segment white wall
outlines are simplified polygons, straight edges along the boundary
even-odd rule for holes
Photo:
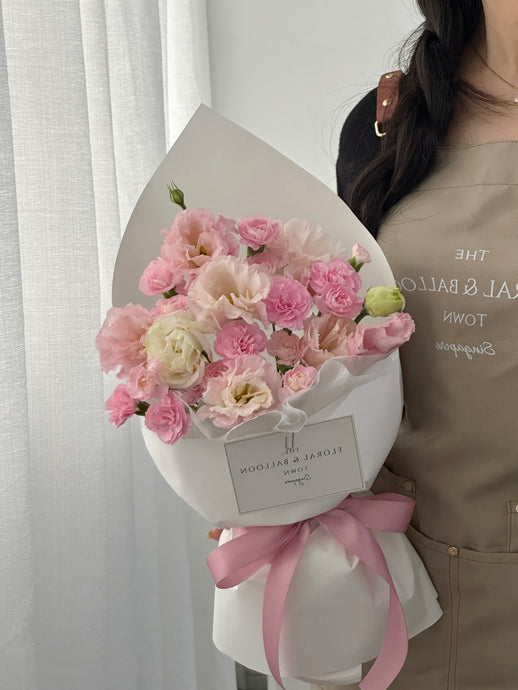
[[[380,74],[397,67],[398,46],[420,21],[412,0],[207,0],[212,98],[212,105],[217,111],[259,136],[334,189],[335,185],[334,163],[341,126],[347,113],[358,99],[377,83]]]

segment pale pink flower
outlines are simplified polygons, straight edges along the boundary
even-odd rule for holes
[[[406,343],[415,330],[415,325],[411,316],[407,313],[396,313],[381,324],[368,327],[358,326],[355,335],[349,343],[349,354],[367,354],[388,353]]]
[[[357,295],[355,291],[345,284],[336,284],[328,287],[324,294],[315,296],[315,303],[322,314],[333,314],[340,317],[354,318],[359,315],[363,307],[363,299]]]
[[[273,366],[260,355],[242,355],[232,360],[224,360],[228,365],[227,371],[218,376],[207,379],[203,400],[207,404],[199,409],[198,414],[200,419],[211,418],[216,426],[228,428],[267,411],[277,408],[279,404],[279,393],[282,382],[281,378]]]
[[[304,333],[302,337],[304,350],[302,360],[307,365],[320,368],[324,362],[333,357],[350,354],[347,341],[354,333],[357,327],[352,319],[339,317],[331,314],[327,314],[320,316],[309,316],[304,323]]]
[[[123,307],[113,307],[109,309],[103,325],[96,338],[95,344],[99,352],[103,371],[107,372],[121,367],[117,375],[120,378],[127,377],[133,367],[145,362],[147,358],[143,342],[143,337],[146,333],[153,320],[149,311],[140,305],[130,304]]]
[[[239,355],[252,354],[256,354],[262,352],[266,346],[267,338],[264,332],[256,323],[250,324],[240,319],[226,323],[218,333],[213,346],[215,352],[224,358],[232,358]]]
[[[182,272],[175,268],[174,265],[160,257],[149,263],[141,277],[139,283],[139,288],[144,294],[153,296],[168,292],[184,279]]]
[[[175,443],[190,430],[192,423],[190,416],[186,412],[183,402],[173,393],[169,393],[162,402],[152,403],[147,410],[145,416],[145,423],[146,427],[155,432],[164,443],[171,444]]]
[[[195,405],[201,398],[203,394],[204,387],[202,384],[198,384],[187,389],[179,391],[178,392],[184,402],[189,405]]]
[[[121,383],[122,384],[117,385],[112,394],[105,402],[105,409],[110,410],[109,420],[115,427],[119,427],[130,417],[134,414],[137,407],[137,401],[132,398],[127,389],[126,385]]]
[[[285,265],[284,274],[289,277],[297,279],[307,286],[313,263],[318,260],[328,262],[332,258],[347,258],[347,253],[344,247],[339,243],[335,243],[327,233],[319,226],[305,219],[293,218],[284,225],[283,230],[278,239],[269,244],[269,250],[282,258]]]
[[[291,366],[301,360],[304,348],[301,338],[294,333],[290,334],[283,330],[279,330],[272,333],[267,343],[267,350],[270,355],[276,358],[279,364],[287,366]]]
[[[280,327],[295,330],[303,328],[303,320],[309,313],[313,305],[313,301],[307,289],[299,282],[293,279],[279,276],[275,276],[273,280],[273,284],[267,297],[264,301],[266,307],[268,320]]]
[[[209,210],[192,208],[184,210],[175,217],[171,230],[167,232],[161,250],[161,256],[173,264],[176,270],[181,271],[184,276],[197,273],[199,268],[217,256],[238,255],[239,249],[239,243],[233,232],[235,228],[235,222],[220,216],[216,218]]]
[[[250,247],[256,251],[263,245],[267,245],[278,237],[281,231],[281,224],[277,221],[262,215],[253,215],[240,218],[237,225],[239,233],[242,239],[243,243]]]
[[[157,300],[153,308],[150,313],[153,319],[154,319],[158,316],[181,310],[188,310],[189,306],[188,296],[179,294],[169,298],[164,298]]]
[[[282,265],[282,259],[275,254],[267,250],[265,251],[248,258],[247,257],[247,262],[253,265],[259,270],[263,270],[272,275],[274,275]]]
[[[330,288],[337,285],[341,285],[346,287],[352,292],[357,293],[361,286],[361,279],[359,275],[347,260],[339,259],[333,259],[328,263],[320,261],[316,261],[311,268],[310,281],[310,287],[316,294],[323,294]]]
[[[163,365],[156,360],[152,360],[146,365],[138,365],[129,372],[127,387],[129,393],[135,400],[147,401],[154,397],[161,398],[166,395],[169,389],[168,385],[163,379],[161,374]]]
[[[369,263],[371,259],[369,252],[360,245],[356,243],[352,248],[352,255],[355,260],[358,264],[362,264]]]
[[[251,324],[256,318],[266,324],[266,308],[263,302],[269,292],[272,280],[270,276],[263,271],[258,270],[242,259],[232,256],[218,256],[203,267],[189,289],[188,294],[192,310],[198,319],[210,321],[219,327],[230,320],[241,318]]]
[[[206,384],[207,379],[212,378],[216,378],[228,372],[234,360],[216,360],[206,365],[204,373],[204,383]]]
[[[317,374],[317,369],[311,366],[305,366],[301,364],[298,364],[283,375],[283,383],[284,385],[279,394],[281,401],[292,395],[310,389]]]

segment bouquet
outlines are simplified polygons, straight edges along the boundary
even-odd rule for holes
[[[359,270],[371,257],[358,243],[353,246],[351,257],[318,226],[304,219],[294,218],[284,224],[261,215],[242,217],[237,221],[214,215],[207,209],[186,209],[177,215],[163,242],[160,256],[148,265],[138,283],[143,294],[159,297],[151,311],[134,304],[110,309],[96,340],[104,372],[118,369],[118,377],[127,381],[118,385],[106,403],[111,422],[118,427],[134,414],[145,416],[145,425],[167,444],[175,443],[190,431],[193,423],[209,438],[217,434],[217,429],[230,429],[267,412],[287,408],[293,396],[309,390],[317,383],[322,365],[337,357],[350,373],[358,375],[406,342],[415,328],[411,316],[402,312],[405,302],[397,287],[371,286],[363,299],[358,294],[362,285]],[[360,323],[366,315],[391,318],[369,327]],[[178,188],[171,188],[171,198],[185,199]],[[247,256],[239,257],[240,242],[246,248]]]
[[[300,677],[311,682],[355,682],[361,675],[360,663],[379,655],[363,687],[386,689],[404,662],[408,638],[429,626],[441,615],[435,591],[420,560],[404,535],[413,509],[412,500],[391,493],[374,496],[368,491],[395,439],[403,407],[398,350],[415,329],[400,292],[390,284],[392,275],[378,246],[340,201],[300,169],[236,126],[202,106],[157,171],[136,206],[118,255],[114,283],[114,303],[96,339],[104,371],[114,371],[122,381],[105,404],[116,427],[134,415],[140,416],[145,443],[160,472],[179,495],[218,528],[219,544],[207,560],[216,584],[214,640],[220,650],[251,667],[272,674],[282,686],[282,676]],[[164,176],[179,170],[197,204],[187,209],[183,192],[171,182],[167,198],[181,209],[173,219],[162,203]],[[144,228],[156,227],[167,225],[160,249]],[[259,174],[268,176],[272,193],[258,201]],[[139,283],[140,297],[131,284]]]

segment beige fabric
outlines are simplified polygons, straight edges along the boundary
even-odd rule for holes
[[[477,146],[442,149],[434,172],[393,210],[380,231],[380,242],[407,298],[408,311],[416,318],[416,333],[402,352],[406,410],[399,437],[374,487],[375,492],[394,491],[416,497],[416,508],[408,535],[422,558],[437,589],[444,615],[433,627],[409,641],[408,660],[390,690],[516,690],[518,686],[518,186],[518,142],[495,142]]]

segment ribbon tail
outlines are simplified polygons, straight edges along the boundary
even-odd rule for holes
[[[387,624],[384,640],[376,661],[360,684],[361,690],[386,690],[399,673],[405,661],[408,650],[408,633],[403,609],[395,588],[383,551],[371,531],[352,515],[345,514],[342,518],[324,514],[317,518],[322,527],[332,536],[370,568],[376,572],[386,581],[390,588],[389,611]]]
[[[272,675],[281,688],[285,690],[280,674],[280,637],[284,608],[290,584],[296,567],[304,550],[310,533],[309,521],[299,522],[300,528],[285,547],[278,552],[272,560],[265,587],[263,605],[263,642],[267,662]]]

